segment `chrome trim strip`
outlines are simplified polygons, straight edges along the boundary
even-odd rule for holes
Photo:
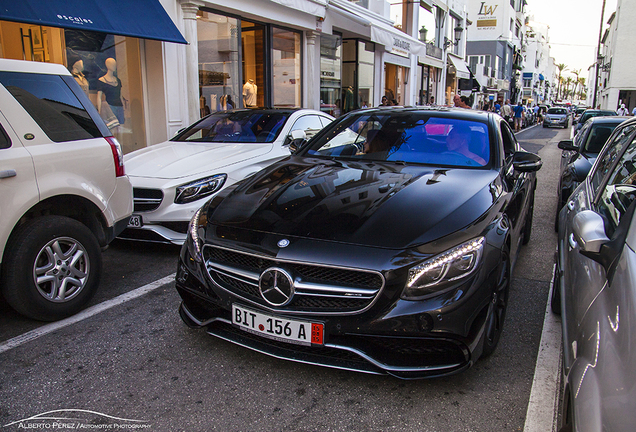
[[[233,291],[231,291],[220,285],[212,278],[207,270],[208,265],[206,260],[205,265],[207,276],[214,285],[225,292],[249,304],[270,312],[285,315],[315,315],[330,316],[339,315],[344,316],[360,314],[371,308],[377,301],[386,284],[384,276],[378,271],[324,264],[310,263],[293,260],[282,259],[241,251],[220,246],[205,244],[203,247],[203,251],[207,248],[214,248],[230,252],[254,257],[282,263],[294,264],[354,271],[378,275],[382,283],[381,287],[375,290],[375,296],[369,304],[362,309],[344,312],[342,311],[331,312],[319,311],[315,312],[309,311],[287,310],[274,309],[264,304],[253,301],[240,295]],[[356,296],[345,296],[341,298],[360,298]],[[218,265],[214,263],[209,266],[211,267]],[[231,275],[225,275],[231,278]],[[301,295],[310,295],[304,293]],[[320,296],[317,293],[313,295]],[[242,281],[248,283],[250,282]]]
[[[340,295],[346,297],[363,298],[366,296],[371,297],[379,292],[377,289],[353,288],[340,287],[332,285],[320,284],[298,281],[294,283],[297,290],[303,290],[318,293],[328,293],[332,292],[336,295]],[[347,296],[346,294],[356,294]]]
[[[229,277],[237,278],[236,274],[237,275],[244,279],[243,281],[251,280],[257,287],[260,278],[260,274],[255,273],[233,267],[228,266],[214,262],[215,263],[211,263],[205,260],[206,268],[212,268],[217,271]]]

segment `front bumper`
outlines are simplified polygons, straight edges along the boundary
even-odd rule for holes
[[[449,375],[459,372],[471,366],[481,353],[481,341],[496,272],[484,270],[497,267],[500,251],[490,247],[484,253],[484,264],[482,269],[452,290],[422,301],[409,301],[399,298],[404,284],[404,279],[387,277],[387,282],[372,301],[339,313],[322,304],[316,305],[317,314],[301,307],[294,310],[271,309],[255,303],[255,297],[250,297],[248,288],[242,288],[238,295],[230,291],[235,288],[221,285],[210,277],[208,269],[192,260],[185,245],[181,251],[176,280],[176,288],[181,297],[180,316],[189,327],[206,328],[209,334],[245,347],[277,358],[340,369],[376,374],[387,374],[407,379]],[[254,308],[266,313],[292,319],[317,321],[324,324],[324,345],[303,346],[269,339],[248,333],[233,325],[231,313],[232,304]],[[347,256],[364,257],[363,253],[353,252]],[[358,264],[351,268],[363,268]]]

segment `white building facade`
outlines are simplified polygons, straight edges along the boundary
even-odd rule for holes
[[[597,101],[597,105],[604,109],[617,110],[623,103],[631,113],[636,105],[636,80],[634,76],[634,66],[636,62],[636,51],[633,44],[636,39],[636,26],[634,26],[633,19],[636,15],[636,2],[628,0],[618,0],[616,12],[611,15],[608,21],[609,27],[605,33],[602,40],[601,56],[599,60],[599,71]]]

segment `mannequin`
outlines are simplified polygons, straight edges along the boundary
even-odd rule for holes
[[[74,78],[84,92],[88,95],[89,91],[89,84],[86,78],[83,73],[84,67],[83,61],[84,60],[80,59],[75,61],[72,65],[71,72]]]
[[[248,81],[244,84],[243,89],[243,101],[245,107],[257,107],[257,86],[253,79],[248,79]]]
[[[127,100],[121,96],[122,82],[115,74],[117,67],[116,60],[112,58],[106,58],[105,63],[107,71],[105,75],[99,78],[96,86],[98,91],[97,98],[97,106],[98,110],[102,115],[102,105],[104,104],[103,99],[106,102],[116,117],[120,125],[123,125],[125,121],[124,106]]]

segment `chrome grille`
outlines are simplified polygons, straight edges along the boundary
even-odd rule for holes
[[[153,189],[137,188],[133,188],[133,192],[134,212],[142,212],[153,211],[159,207],[163,199],[163,193],[161,190]]]
[[[248,301],[271,309],[271,305],[266,304],[259,292],[259,279],[262,272],[271,267],[282,267],[294,277],[295,293],[293,299],[290,303],[275,310],[305,314],[318,313],[356,313],[364,310],[371,306],[384,286],[384,278],[380,273],[372,271],[342,268],[273,259],[206,245],[203,252],[206,268],[211,279],[220,287]]]

